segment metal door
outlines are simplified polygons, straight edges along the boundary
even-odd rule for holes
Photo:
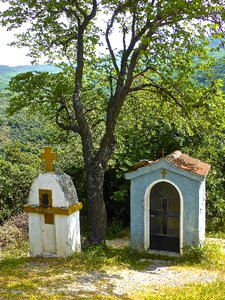
[[[174,252],[179,252],[180,237],[180,197],[178,192],[176,188],[171,184],[167,182],[159,182],[152,187],[150,194],[150,249],[159,250],[169,251]]]

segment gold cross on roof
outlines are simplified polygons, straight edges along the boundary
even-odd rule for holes
[[[164,179],[165,177],[168,173],[164,168],[161,172],[161,173],[163,177]]]
[[[45,152],[41,153],[41,159],[44,160],[45,160],[45,171],[48,172],[52,172],[53,170],[53,164],[52,164],[55,159],[56,161],[56,153],[52,152],[52,151],[51,147],[44,147],[44,151]]]

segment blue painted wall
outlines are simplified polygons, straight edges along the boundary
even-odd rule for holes
[[[180,252],[182,252],[182,248],[186,246],[199,245],[204,241],[205,237],[205,177],[191,172],[179,169],[166,160],[162,159],[152,165],[144,167],[132,172],[126,174],[126,178],[131,180],[131,192],[130,196],[131,206],[131,248],[140,251],[148,250],[150,248],[149,235],[149,197],[150,191],[153,185],[160,181],[166,181],[174,185],[177,189],[180,195],[181,200],[180,231]],[[163,169],[166,169],[167,173],[164,177],[161,173]]]

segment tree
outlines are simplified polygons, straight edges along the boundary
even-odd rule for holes
[[[209,105],[212,101],[210,86],[198,93],[190,78],[193,68],[198,66],[196,57],[204,57],[206,50],[204,39],[205,35],[222,34],[225,5],[223,0],[178,0],[174,1],[156,0],[149,1],[145,0],[138,1],[122,0],[80,0],[53,0],[49,1],[41,0],[36,1],[30,0],[0,0],[10,5],[1,15],[2,26],[7,26],[9,30],[28,24],[22,34],[18,35],[17,45],[30,47],[30,55],[36,62],[42,53],[47,57],[49,62],[67,59],[70,65],[58,77],[53,75],[27,74],[12,83],[11,88],[18,92],[12,103],[12,111],[26,106],[35,107],[38,103],[44,109],[54,111],[58,126],[81,136],[83,158],[87,176],[89,208],[89,230],[88,239],[91,244],[98,244],[104,242],[106,225],[106,213],[103,197],[103,190],[104,172],[115,148],[116,142],[115,129],[123,106],[129,95],[142,90],[157,94],[159,100],[178,107],[180,112]],[[105,48],[102,55],[97,54],[97,50]],[[217,87],[214,83],[213,89],[217,93]],[[217,95],[217,101],[219,106],[221,101]],[[112,33],[117,33],[116,40]]]
[[[9,217],[22,211],[24,205],[29,193],[30,186],[32,182],[37,175],[40,168],[40,161],[37,157],[37,155],[31,152],[21,151],[22,144],[18,142],[7,142],[1,150],[0,161],[0,225]]]

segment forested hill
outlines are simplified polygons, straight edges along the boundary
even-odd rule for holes
[[[122,117],[117,131],[118,139],[118,148],[111,165],[107,171],[105,179],[105,200],[109,213],[108,220],[114,220],[116,225],[113,230],[118,231],[119,226],[129,226],[129,182],[124,182],[124,173],[131,166],[142,158],[157,159],[163,148],[168,154],[178,149],[213,164],[213,170],[208,178],[207,209],[207,227],[209,231],[224,231],[225,209],[224,202],[225,186],[224,188],[225,158],[224,152],[225,146],[224,135],[221,139],[212,130],[213,126],[204,126],[204,115],[199,114],[199,120],[194,118],[193,130],[184,124],[183,116],[179,117],[179,111],[175,113],[176,118],[171,118],[171,111],[169,105],[161,106],[156,97],[156,104],[152,101],[148,101],[144,98],[140,98],[141,103],[137,105],[132,101],[128,102],[127,111]],[[87,199],[86,190],[86,179],[82,164],[80,140],[75,136],[71,137],[68,133],[63,133],[56,128],[52,118],[38,111],[31,115],[29,110],[22,110],[17,114],[10,116],[5,113],[11,93],[4,90],[12,77],[20,73],[35,71],[55,73],[61,70],[51,65],[25,66],[12,67],[0,64],[0,186],[5,187],[0,190],[0,224],[6,219],[22,210],[28,195],[31,183],[40,171],[40,162],[38,155],[45,145],[53,145],[61,158],[58,162],[59,169],[63,170],[73,178],[81,199]],[[222,48],[218,53],[214,51],[211,55],[217,59],[212,69],[212,78],[221,78],[225,88],[225,52]],[[96,111],[93,115],[94,125],[104,118],[105,112],[99,108],[104,97],[100,95],[100,100],[96,107]],[[201,85],[207,84],[205,73],[203,72],[195,76]],[[214,40],[210,43],[211,48],[219,47],[218,41]],[[104,114],[98,117],[98,110]],[[188,122],[191,124],[192,119]],[[199,129],[195,130],[198,125]],[[74,152],[75,147],[77,152]]]
[[[33,65],[15,66],[11,67],[6,65],[0,65],[0,91],[5,89],[11,77],[12,77],[20,73],[22,73],[32,71],[46,72],[55,73],[59,71],[59,69],[52,65],[41,65],[31,66]],[[212,70],[212,71],[214,78],[219,78],[223,80],[224,82],[225,72],[225,48],[221,48],[220,41],[221,40],[217,39],[209,38],[209,48],[211,49],[211,53],[210,55],[216,59],[216,62]],[[200,78],[202,79],[200,80],[204,82],[204,78]]]
[[[55,73],[59,71],[59,68],[56,67],[52,65],[41,65],[31,66],[33,65],[15,66],[11,67],[6,65],[0,65],[0,91],[5,89],[10,79],[11,78],[16,75],[20,73],[35,71],[44,72]],[[216,60],[214,67],[213,66],[212,71],[214,78],[219,78],[223,80],[224,83],[225,81],[225,49],[221,48],[218,52],[213,50],[212,49],[216,49],[218,50],[219,46],[219,40],[217,39],[209,39],[211,51],[212,50],[211,54],[211,56],[215,58]],[[204,78],[200,78],[202,79],[200,80],[204,82]]]
[[[0,65],[0,90],[3,90],[9,82],[10,78],[20,73],[22,73],[32,71],[48,72],[53,73],[58,72],[59,69],[51,65],[40,65],[34,66],[30,65],[20,66],[15,66],[11,67],[6,65]]]
[[[212,50],[211,55],[217,59],[218,59],[225,56],[225,48],[221,46],[220,39],[217,39],[209,38],[209,46],[211,50]]]

